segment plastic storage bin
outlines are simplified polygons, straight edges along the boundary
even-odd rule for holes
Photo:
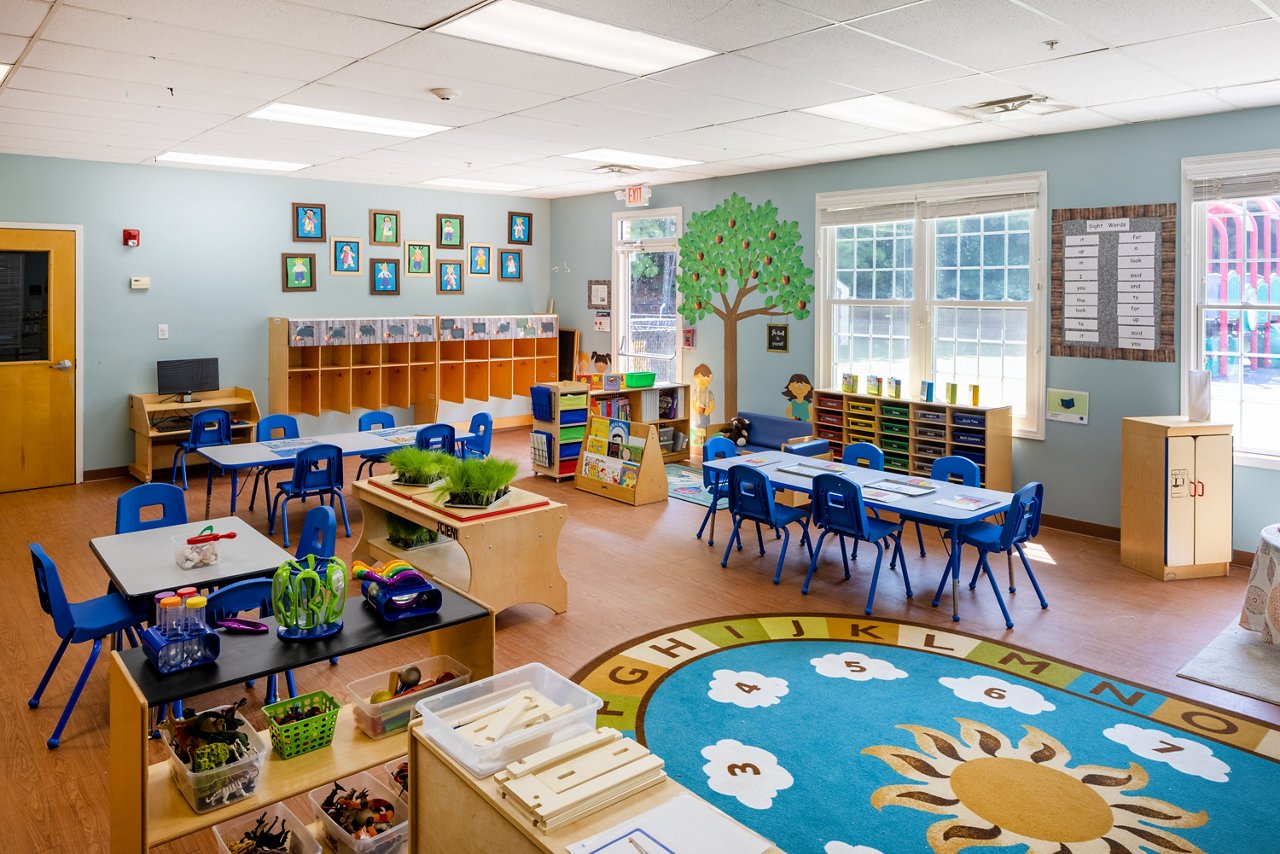
[[[269,749],[267,744],[247,721],[240,729],[248,738],[249,754],[236,762],[210,771],[195,772],[181,762],[166,738],[164,742],[169,755],[169,762],[173,779],[182,795],[197,813],[208,812],[253,794]]]
[[[370,796],[384,799],[392,803],[396,811],[395,826],[378,836],[367,839],[355,839],[324,812],[321,805],[333,789],[333,782],[309,791],[309,796],[314,806],[316,816],[323,826],[324,834],[333,850],[339,854],[350,852],[357,854],[397,854],[405,849],[408,839],[408,805],[392,789],[368,772],[360,772],[354,775],[338,780],[344,786],[368,790]]]
[[[532,753],[594,729],[596,712],[603,704],[602,700],[544,665],[534,662],[422,700],[417,705],[422,718],[423,732],[451,756],[479,777],[486,776]],[[573,706],[570,712],[540,724],[513,732],[486,747],[478,747],[463,739],[447,721],[451,720],[450,710],[472,703],[477,708],[500,704],[530,686],[556,704]]]
[[[397,781],[396,776],[401,765],[405,765],[407,775],[408,756],[406,755],[384,764],[383,768],[387,784],[396,794],[407,802],[408,798],[407,786],[404,792],[400,792],[401,784]]]
[[[653,386],[656,378],[656,372],[629,372],[624,375],[624,386],[627,388],[648,388]]]
[[[273,819],[281,819],[292,833],[288,854],[322,854],[320,845],[310,832],[306,824],[295,816],[287,807],[280,803],[267,806],[263,811],[253,811],[237,818],[213,826],[212,830],[217,841],[218,850],[224,854],[231,854],[227,842],[239,841],[245,831],[253,829],[257,823],[259,817],[265,813],[266,823],[270,824]],[[277,823],[276,829],[279,830],[281,824]]]
[[[340,705],[326,692],[319,691],[280,701],[263,707],[262,711],[267,717],[272,746],[282,759],[290,759],[307,752],[329,746],[332,741]],[[317,704],[322,710],[321,714],[283,725],[275,723],[274,714],[286,711],[296,705],[301,705],[304,709]]]
[[[359,729],[371,738],[378,739],[405,730],[416,713],[415,704],[422,699],[468,683],[471,671],[452,657],[441,655],[411,663],[420,670],[423,681],[434,679],[446,670],[452,672],[456,678],[441,684],[375,704],[370,702],[370,698],[376,691],[388,689],[388,676],[402,669],[390,670],[348,683],[346,690],[353,704],[353,717]]]

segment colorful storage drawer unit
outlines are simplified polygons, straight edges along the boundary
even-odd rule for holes
[[[905,421],[898,421],[882,420],[880,428],[883,432],[893,434],[905,436],[909,434],[909,423]]]

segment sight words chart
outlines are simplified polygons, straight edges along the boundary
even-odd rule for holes
[[[1173,204],[1129,207],[1054,211],[1051,307],[1051,354],[1154,361],[1172,361],[1173,307]]]

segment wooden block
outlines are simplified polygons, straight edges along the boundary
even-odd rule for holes
[[[621,733],[613,728],[600,728],[593,732],[584,734],[536,752],[507,766],[504,770],[495,775],[495,780],[499,782],[539,772],[569,758],[579,755],[587,750],[591,750],[622,738]]]
[[[584,801],[574,808],[546,818],[534,818],[534,824],[544,833],[552,831],[559,827],[579,820],[628,798],[641,791],[662,782],[667,776],[661,768],[635,779],[627,786],[618,786],[596,797]]]
[[[521,693],[532,693],[532,683],[522,683],[515,686],[512,694],[504,699],[496,702],[491,696],[478,698],[472,701],[455,706],[447,710],[439,717],[452,728],[456,729],[492,713],[506,704],[507,701]]]

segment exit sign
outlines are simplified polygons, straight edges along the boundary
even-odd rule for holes
[[[625,188],[625,201],[626,207],[642,207],[648,204],[650,196],[650,191],[648,187],[644,185],[636,185]]]

